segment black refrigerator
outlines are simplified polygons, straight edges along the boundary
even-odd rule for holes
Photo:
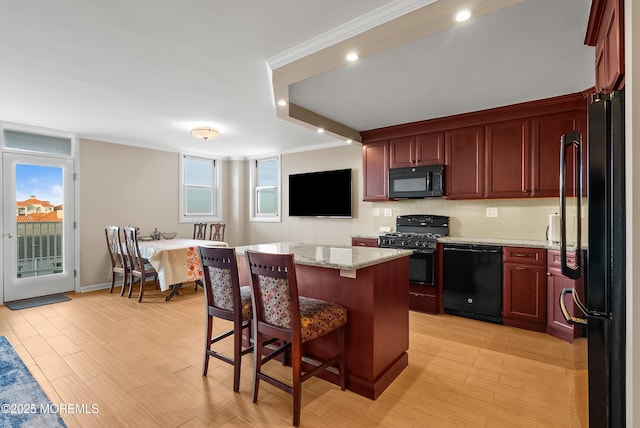
[[[585,287],[584,296],[579,296],[574,289],[563,289],[560,303],[568,322],[586,324],[588,349],[589,427],[625,427],[625,303],[626,299],[625,260],[626,255],[625,220],[624,91],[608,94],[595,94],[588,108],[588,170],[587,202],[588,206],[588,244],[584,252],[580,250],[581,214],[577,215],[577,255],[586,254],[584,259],[577,257],[576,265],[568,266],[566,260],[566,159],[573,159],[576,164],[575,193],[581,195],[582,170],[581,137],[578,133],[565,134],[561,141],[561,196],[560,201],[563,275],[575,279],[583,276]],[[571,316],[565,309],[564,300],[567,294],[572,294],[581,315]],[[575,198],[580,211],[582,198]]]

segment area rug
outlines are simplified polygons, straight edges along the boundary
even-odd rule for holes
[[[52,294],[54,295],[44,296],[33,298],[14,301],[5,303],[7,307],[12,310],[17,310],[45,305],[62,302],[70,300],[70,298],[63,294]]]
[[[52,404],[5,336],[0,336],[0,427],[67,427],[56,411],[57,406]]]

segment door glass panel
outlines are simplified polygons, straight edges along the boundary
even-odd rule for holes
[[[64,269],[63,234],[63,168],[57,167],[22,164],[18,163],[15,170],[16,196],[16,236],[17,240],[16,253],[16,278],[24,278],[62,273]]]

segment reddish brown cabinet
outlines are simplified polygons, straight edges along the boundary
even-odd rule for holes
[[[369,247],[378,247],[378,242],[377,238],[363,238],[361,237],[357,238],[353,237],[352,240],[352,246]]]
[[[529,197],[531,193],[531,119],[526,119],[517,120],[494,123],[485,126],[486,169],[486,198],[506,198]]]
[[[562,135],[575,130],[581,131],[583,138],[583,165],[586,158],[586,111],[572,111],[546,115],[533,118],[533,197],[559,197],[559,183],[560,139]],[[567,150],[567,195],[573,195],[576,187],[575,178],[575,168],[577,156],[576,149]],[[586,174],[584,173],[583,188],[586,195]]]
[[[595,46],[595,69],[596,91],[607,93],[624,88],[624,33],[623,0],[593,0],[590,13],[585,43],[590,46]]]
[[[547,319],[546,332],[556,337],[569,342],[573,342],[574,338],[582,336],[582,326],[575,326],[567,323],[560,307],[559,299],[563,288],[574,288],[580,297],[584,300],[584,290],[582,277],[576,280],[571,279],[566,277],[561,274],[561,266],[560,251],[556,250],[548,250],[547,255]],[[574,306],[574,301],[568,294],[565,303],[570,315],[577,317],[582,317],[582,315]],[[575,263],[575,253],[568,253],[567,257],[567,261],[570,265]]]
[[[484,159],[484,126],[474,126],[445,132],[445,186],[448,199],[484,199],[485,164]]]
[[[367,144],[363,144],[363,173],[364,177],[363,184],[363,201],[383,201],[388,200],[388,181],[389,159],[389,141],[379,141]]]
[[[390,139],[390,167],[393,168],[442,164],[444,161],[444,132],[433,132],[412,136],[408,136]]]
[[[547,316],[546,312],[547,300],[546,267],[546,250],[539,248],[513,247],[504,247],[503,252],[503,323],[510,326],[544,332],[546,331]]]
[[[444,164],[445,198],[452,199],[559,197],[559,176],[560,136],[575,129],[583,134],[583,164],[586,164],[586,113],[588,101],[585,93],[575,93],[567,95],[470,113],[383,128],[362,132],[363,152],[363,185],[365,201],[379,201],[388,200],[388,168],[407,167],[419,165]],[[567,177],[573,177],[576,153],[569,154]],[[570,195],[574,192],[575,185],[572,178],[567,187]],[[587,175],[583,173],[583,188],[586,192]]]

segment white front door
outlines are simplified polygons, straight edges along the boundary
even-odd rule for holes
[[[3,235],[3,298],[5,302],[75,290],[74,281],[74,186],[73,182],[74,166],[74,159],[8,153],[4,153],[2,167]]]

